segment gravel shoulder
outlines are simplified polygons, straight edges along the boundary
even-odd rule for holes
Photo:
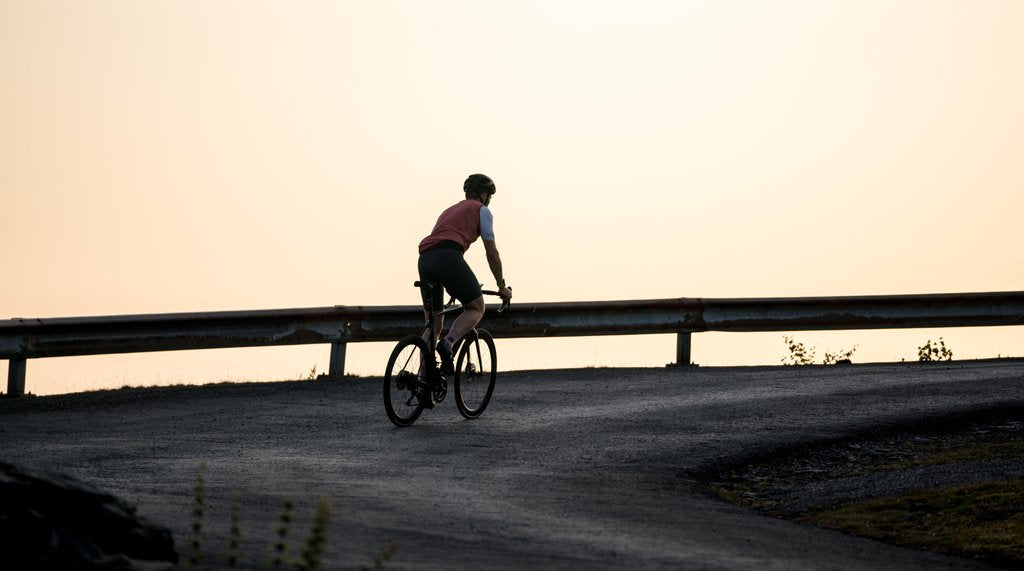
[[[1024,407],[1009,407],[977,412],[973,415],[918,424],[892,433],[828,443],[763,458],[709,475],[708,487],[725,500],[775,516],[799,522],[831,527],[897,544],[916,545],[926,549],[969,557],[1015,568],[1024,565],[1024,522],[1018,506],[1024,499]]]
[[[914,491],[1024,478],[1024,407],[1009,406],[987,411],[977,411],[971,417],[929,422],[903,428],[897,432],[818,445],[758,459],[708,475],[708,484],[726,499],[778,515],[791,516],[870,498],[899,495]]]

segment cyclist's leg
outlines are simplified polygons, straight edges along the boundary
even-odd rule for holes
[[[470,315],[470,330],[482,316],[482,299],[477,303],[482,294],[481,287],[474,274],[464,259],[462,253],[454,250],[440,250],[438,258],[438,274],[445,289],[462,303],[464,311],[455,321],[462,327],[466,327],[467,319],[463,317],[467,311]],[[455,343],[467,330],[453,328],[446,337],[438,341],[437,350],[442,362],[442,370],[447,374],[451,374],[453,367],[453,350]]]
[[[484,310],[484,304],[480,284],[472,270],[461,255],[457,255],[448,259],[448,265],[446,269],[446,278],[445,287],[463,304],[463,311],[456,319],[449,333],[444,339],[448,347],[454,347],[454,343],[479,323],[483,316]]]
[[[418,263],[419,280],[436,284],[431,288],[421,287],[421,296],[424,310],[425,324],[431,320],[431,310],[436,311],[443,307],[444,303],[443,274],[443,268],[438,266],[441,261],[439,253],[427,252],[420,256]],[[434,318],[433,329],[434,338],[432,342],[436,345],[440,337],[445,317],[442,315]],[[421,378],[425,377],[427,363],[423,362],[418,373]],[[422,335],[423,339],[430,344],[429,329],[425,329]]]
[[[453,344],[474,328],[481,320],[485,311],[485,304],[482,294],[476,298],[463,304],[463,311],[458,317],[453,324],[450,332],[446,339]]]

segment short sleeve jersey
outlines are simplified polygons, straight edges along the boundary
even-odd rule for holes
[[[476,199],[466,199],[446,209],[439,217],[431,233],[420,242],[419,247],[420,253],[444,241],[452,241],[460,244],[465,252],[474,241],[479,237],[490,241],[494,241],[493,216],[490,210]]]

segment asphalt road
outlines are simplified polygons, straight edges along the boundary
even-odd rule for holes
[[[197,465],[206,460],[208,553],[225,553],[232,495],[239,494],[243,508],[242,534],[249,567],[262,567],[284,497],[293,498],[298,510],[292,534],[304,539],[317,498],[328,496],[333,504],[327,568],[359,568],[394,539],[399,547],[385,568],[500,569],[889,569],[986,568],[981,564],[888,545],[773,518],[721,501],[707,492],[702,482],[719,468],[753,457],[844,437],[871,434],[908,423],[1024,404],[1024,362],[997,362],[817,367],[659,369],[591,369],[500,374],[493,404],[479,420],[463,421],[450,398],[409,428],[395,429],[383,414],[380,380],[160,388],[0,401],[0,457],[7,462],[68,473],[135,503],[145,517],[173,529],[180,545],[188,538]]]

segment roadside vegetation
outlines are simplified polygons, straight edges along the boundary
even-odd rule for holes
[[[330,537],[328,533],[331,515],[331,504],[329,498],[321,496],[314,511],[306,541],[298,546],[293,545],[293,526],[295,519],[295,503],[289,498],[285,498],[264,560],[264,568],[269,569],[296,571],[312,571],[322,567],[324,553]],[[208,533],[205,526],[205,518],[207,511],[205,475],[207,464],[203,462],[198,466],[193,503],[191,533],[187,546],[188,553],[183,562],[185,569],[234,569],[240,566],[251,568],[252,563],[261,559],[259,554],[248,554],[241,551],[242,530],[241,523],[242,507],[240,495],[236,494],[231,499],[230,526],[226,550],[222,552],[208,544]],[[397,550],[398,542],[392,539],[379,553],[371,555],[371,564],[360,567],[360,570],[381,569]]]
[[[938,341],[934,342],[930,339],[922,346],[917,348],[919,361],[927,362],[928,361],[952,361],[953,353],[945,344],[944,340],[941,336]]]
[[[1004,463],[1024,462],[1024,420],[1019,411],[987,420],[877,437],[867,440],[838,442],[765,459],[714,476],[709,488],[725,500],[803,523],[836,529],[860,536],[1018,568],[1024,566],[1024,479],[1002,479],[1015,474],[1013,470],[988,482],[958,482],[958,475]],[[859,482],[856,489],[865,490],[878,480],[905,481],[922,469],[937,470],[950,475],[944,485],[896,493],[884,486],[878,486],[870,497],[816,496],[832,482]]]
[[[1024,564],[1024,479],[923,490],[903,495],[870,499],[831,509],[811,512],[796,519],[802,522],[842,530],[857,535],[887,542],[913,546],[937,552],[982,559],[999,564],[1017,566]]]
[[[798,342],[791,336],[784,336],[783,338],[787,346],[788,353],[782,360],[782,365],[810,365],[815,364],[816,354],[816,346],[807,347],[803,342]],[[829,365],[849,360],[857,349],[857,345],[846,351],[840,350],[836,351],[826,350],[820,364]]]
[[[808,346],[803,342],[796,341],[793,336],[785,335],[783,339],[786,345],[788,353],[781,360],[783,365],[803,366],[816,364],[817,345]],[[922,362],[941,361],[951,361],[953,357],[953,352],[945,343],[941,336],[937,341],[928,340],[921,346],[917,348],[918,360]],[[855,345],[850,350],[826,350],[819,364],[827,365],[848,362],[859,346]]]

